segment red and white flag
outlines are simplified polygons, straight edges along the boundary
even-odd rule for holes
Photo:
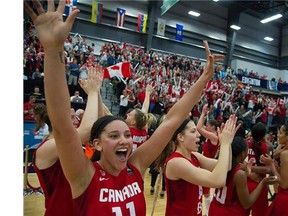
[[[121,8],[117,8],[116,15],[116,26],[118,26],[123,27],[124,25],[125,16],[126,10]]]
[[[110,79],[111,78],[115,76],[119,78],[127,78],[131,77],[130,68],[130,62],[123,62],[116,64],[106,68],[105,70],[104,68],[104,78]]]

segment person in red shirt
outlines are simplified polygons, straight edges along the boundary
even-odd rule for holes
[[[199,108],[200,108],[199,104],[196,104],[193,109],[192,111],[192,115],[193,121],[195,122],[196,126],[198,122],[200,117],[200,113]]]
[[[278,145],[282,147],[283,148],[279,151],[280,157],[280,168],[278,165],[269,155],[261,155],[260,160],[262,163],[270,167],[273,173],[277,178],[279,182],[278,192],[275,198],[268,208],[268,209],[265,216],[271,216],[288,215],[288,210],[287,206],[288,200],[288,174],[287,176],[288,162],[287,160],[288,156],[288,125],[282,125],[278,131],[277,135]]]
[[[59,158],[54,137],[54,132],[45,106],[42,110],[38,116],[38,122],[45,122],[49,128],[49,134],[37,148],[34,152],[32,164],[44,193],[45,199],[45,216],[63,215],[68,216],[78,215],[75,210],[72,198],[71,189],[69,184],[65,177]],[[79,83],[88,96],[88,102],[80,125],[79,126],[80,121],[76,119],[75,110],[72,108],[70,113],[73,126],[78,130],[82,143],[88,142],[90,137],[90,130],[94,121],[98,118],[97,111],[98,104],[96,103],[101,86],[102,80],[102,68],[98,67],[93,69],[89,68],[87,81],[80,80]],[[88,158],[89,155],[85,152]]]
[[[268,115],[266,109],[264,109],[266,108],[262,109],[262,114],[260,116],[260,122],[262,122],[264,124],[268,123],[267,122]]]
[[[141,110],[139,109],[131,109],[131,110],[127,112],[127,116],[125,120],[130,129],[131,134],[133,142],[133,150],[134,150],[144,143],[148,138],[148,131],[147,124],[149,119],[149,115],[148,115],[150,100],[150,96],[153,90],[152,86],[151,85],[147,85],[145,92],[145,99]]]
[[[34,120],[33,110],[35,106],[36,98],[34,95],[30,95],[32,96],[29,96],[29,101],[25,103],[24,104],[24,109],[23,107],[24,113],[24,120]]]
[[[242,137],[236,136],[233,140],[231,148],[232,148],[232,166],[231,170],[227,174],[227,179],[226,183],[224,187],[215,189],[214,197],[210,205],[209,212],[208,216],[228,216],[232,215],[243,216],[249,216],[249,211],[246,210],[252,206],[257,199],[263,188],[268,184],[272,184],[277,182],[277,179],[274,177],[266,177],[263,179],[261,181],[253,192],[249,193],[247,185],[247,177],[246,172],[251,171],[252,161],[251,159],[246,166],[246,169],[242,170],[241,164],[243,164],[248,152],[248,148],[245,139]]]
[[[140,88],[140,89],[137,97],[138,101],[141,105],[143,105],[145,98],[145,92],[143,87]]]
[[[250,193],[253,192],[263,178],[265,178],[266,174],[269,174],[271,170],[266,166],[260,162],[260,156],[263,154],[268,154],[268,149],[266,141],[265,143],[265,138],[267,131],[266,125],[260,122],[258,122],[252,127],[251,132],[252,136],[252,140],[248,141],[247,140],[248,150],[247,162],[253,157],[254,161],[251,171],[252,171],[251,175],[248,175],[247,183],[248,187]],[[268,186],[264,186],[261,193],[255,202],[251,207],[252,212],[252,216],[263,216],[268,208],[268,198],[267,200],[268,192]]]
[[[194,122],[189,119],[185,119],[179,127],[174,133],[172,138],[157,162],[156,161],[157,167],[163,167],[167,194],[166,211],[165,216],[182,215],[202,216],[202,204],[203,186],[216,188],[221,187],[225,184],[227,172],[229,167],[229,149],[236,131],[237,131],[235,114],[226,122],[226,123],[222,131],[218,130],[219,134],[219,139],[221,143],[220,156],[218,160],[208,158],[198,152],[200,137],[199,133]]]
[[[202,112],[200,116],[199,120],[197,124],[197,129],[200,134],[206,139],[203,145],[203,155],[208,158],[215,158],[217,157],[219,152],[218,151],[220,146],[219,139],[217,133],[217,129],[221,124],[217,120],[213,119],[209,119],[206,123],[206,125],[204,125],[205,121],[205,117],[206,117],[209,111],[208,106],[208,104],[205,104],[202,109]],[[207,213],[209,210],[210,203],[211,201],[210,192],[210,188],[204,186],[203,190],[204,200]]]

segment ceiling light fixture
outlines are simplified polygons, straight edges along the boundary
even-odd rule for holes
[[[264,38],[266,41],[273,41],[274,39],[270,37],[268,37],[268,36]]]
[[[200,13],[193,11],[189,11],[188,14],[196,17],[200,16]]]
[[[213,39],[219,40],[221,39],[215,36],[209,35],[208,37],[212,38]]]
[[[270,17],[264,19],[259,22],[264,23],[265,23],[278,19],[282,17],[282,14],[278,14],[274,15]]]
[[[251,47],[244,45],[242,45],[244,48],[251,49]]]
[[[214,2],[218,2],[220,0],[213,0]]]
[[[232,25],[229,27],[235,30],[240,30],[242,28],[236,25]]]

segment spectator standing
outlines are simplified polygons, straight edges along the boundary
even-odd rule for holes
[[[84,102],[83,97],[80,96],[80,93],[77,89],[74,93],[74,95],[70,97],[70,101],[74,103],[83,103]]]
[[[79,69],[79,65],[77,64],[77,60],[75,59],[74,58],[73,63],[70,64],[69,67],[68,84],[70,95],[75,91],[78,83]]]
[[[108,67],[116,64],[115,55],[113,52],[109,52],[107,60],[107,65]]]
[[[36,100],[40,100],[44,99],[44,97],[42,93],[41,94],[39,86],[34,86],[34,91],[30,94],[36,97]]]
[[[33,110],[35,106],[36,98],[35,96],[31,95],[30,97],[29,95],[29,99],[27,103],[26,101],[24,104],[24,109],[23,107],[24,113],[24,120],[34,120],[34,117]]]
[[[39,70],[39,68],[35,68],[35,70],[32,74],[32,80],[37,79],[38,79],[42,78],[41,73]]]
[[[158,96],[156,98],[155,105],[152,111],[153,114],[155,115],[162,116],[165,112],[165,103],[164,99],[165,100],[163,95]]]
[[[87,79],[88,70],[87,63],[82,62],[83,64],[78,66],[80,67],[79,70],[79,79]]]
[[[123,90],[123,94],[120,97],[120,101],[119,106],[120,104],[119,111],[118,115],[122,117],[124,117],[125,116],[128,109],[128,99],[129,95],[128,95],[126,90]]]

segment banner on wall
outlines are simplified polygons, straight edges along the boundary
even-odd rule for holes
[[[92,23],[102,23],[102,16],[103,8],[103,4],[98,3],[94,1],[95,2],[92,2],[91,20]]]
[[[175,39],[179,41],[182,41],[183,37],[183,30],[184,26],[180,24],[176,24],[176,38]]]
[[[69,16],[73,10],[77,9],[77,0],[66,0],[65,8],[64,12],[66,16]]]
[[[121,8],[117,8],[116,13],[116,26],[122,27],[124,26],[125,16],[126,10]]]
[[[143,14],[139,13],[138,16],[138,20],[137,31],[142,33],[146,33],[147,24],[147,20],[148,18],[147,14]]]
[[[165,34],[165,29],[166,21],[162,19],[158,18],[157,32],[157,36],[158,35],[164,36]]]

